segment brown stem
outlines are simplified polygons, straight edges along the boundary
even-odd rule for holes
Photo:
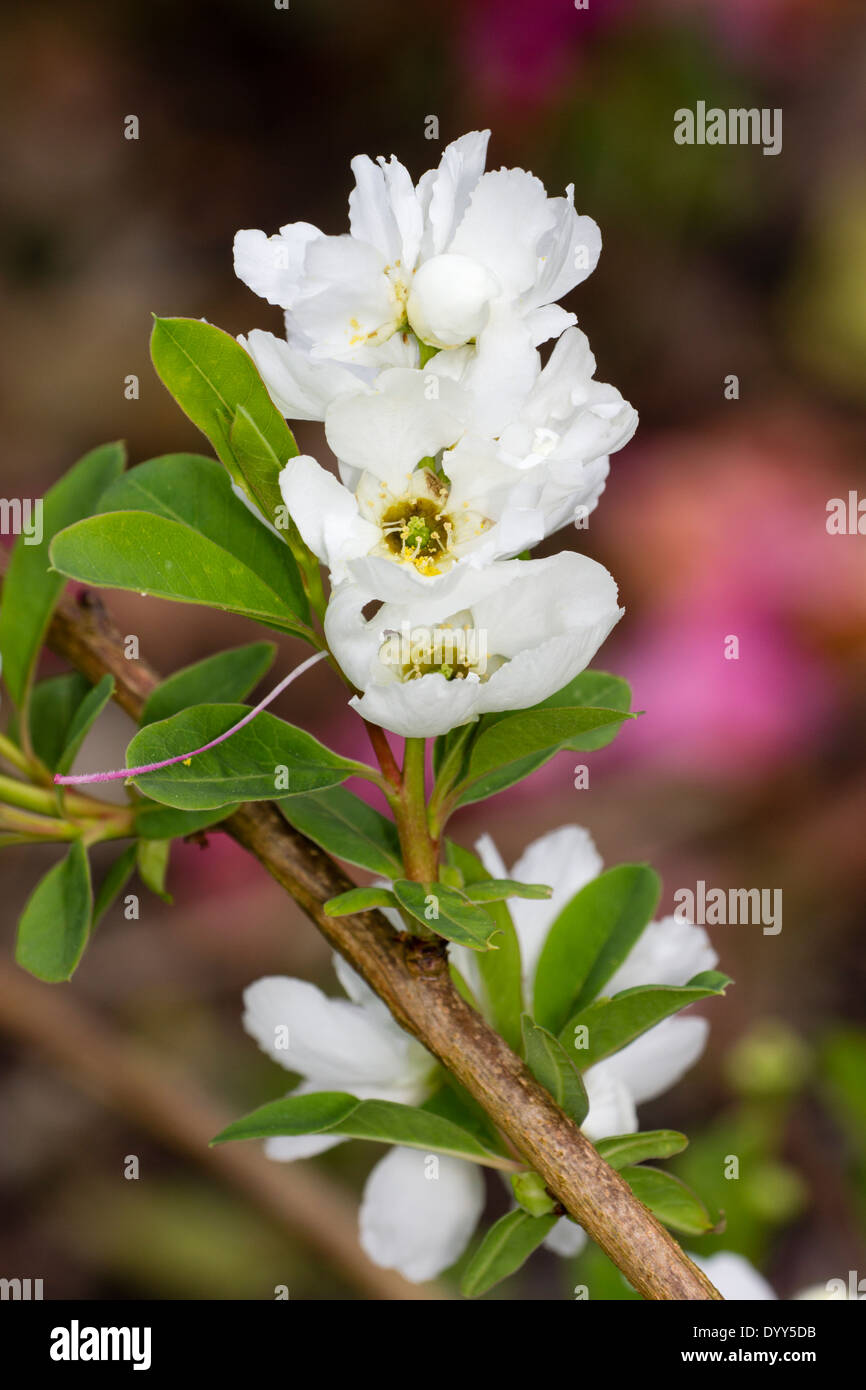
[[[309,915],[332,946],[339,951],[383,999],[398,1022],[424,1044],[476,1098],[524,1159],[541,1175],[549,1189],[645,1298],[657,1300],[708,1300],[721,1298],[711,1283],[564,1113],[497,1033],[459,997],[450,980],[444,944],[397,938],[384,918],[375,911],[342,918],[327,917],[322,904],[355,886],[329,857],[285,822],[272,803],[246,803],[222,827],[251,851]],[[115,677],[117,702],[135,718],[158,678],[145,662],[125,662],[119,636],[108,621],[99,600],[85,593],[77,603],[67,595],[61,599],[48,633],[49,646],[94,681],[109,670]]]

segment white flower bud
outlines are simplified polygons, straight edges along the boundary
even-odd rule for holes
[[[485,325],[489,301],[499,292],[499,285],[494,276],[477,261],[459,254],[441,254],[425,262],[414,275],[407,305],[408,319],[413,330],[421,341],[437,348],[459,347],[475,337]]]

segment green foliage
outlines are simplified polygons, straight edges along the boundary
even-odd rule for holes
[[[262,526],[235,495],[223,470],[213,460],[179,453],[152,460],[132,469],[102,496],[99,514],[78,522],[56,536],[51,548],[51,562],[65,575],[103,587],[129,589],[166,599],[220,608],[310,640],[308,604],[293,556],[275,535]]]
[[[461,1293],[468,1298],[478,1297],[496,1284],[516,1271],[542,1242],[559,1219],[553,1215],[534,1217],[520,1208],[500,1218],[487,1232],[464,1272],[461,1284]]]
[[[701,1200],[679,1179],[672,1174],[645,1165],[641,1166],[626,1166],[621,1169],[622,1176],[628,1183],[634,1193],[658,1218],[664,1225],[683,1235],[697,1237],[713,1230],[717,1223]]]
[[[589,1109],[589,1102],[582,1078],[563,1047],[553,1035],[535,1023],[527,1013],[522,1016],[523,1052],[528,1066],[536,1078],[551,1094],[562,1110],[579,1126],[584,1122]]]
[[[140,720],[141,726],[165,719],[197,704],[242,701],[271,667],[276,650],[275,644],[268,642],[258,642],[221,652],[182,669],[160,683],[147,700]]]
[[[166,878],[170,855],[171,843],[170,839],[150,839],[140,838],[137,843],[136,867],[143,884],[170,905],[173,899],[166,889]]]
[[[469,1159],[484,1165],[501,1166],[500,1156],[450,1119],[426,1109],[378,1100],[360,1101],[347,1093],[324,1092],[305,1095],[292,1095],[261,1107],[248,1116],[231,1124],[211,1142],[217,1144],[232,1140],[326,1132],[331,1134],[439,1152]]]
[[[184,810],[207,810],[249,800],[272,799],[280,793],[308,792],[336,784],[357,773],[357,765],[331,751],[306,732],[264,711],[224,743],[192,760],[189,766],[182,763],[132,779],[142,792],[158,802]],[[127,750],[127,765],[131,767],[154,763],[202,747],[236,724],[248,711],[242,704],[198,705],[166,720],[145,726],[133,739]]]
[[[15,956],[17,963],[39,979],[51,983],[69,980],[77,967],[90,931],[92,904],[91,879],[86,851],[80,840],[74,840],[64,859],[52,867],[36,886],[28,899],[19,922]]]
[[[607,871],[588,884],[570,900],[549,929],[536,969],[533,1013],[537,1022],[557,1033],[574,1012],[593,999],[629,953],[655,912],[660,894],[660,883],[654,871],[644,865],[622,865]]]
[[[597,1142],[596,1148],[605,1161],[618,1170],[626,1166],[639,1164],[648,1159],[663,1159],[681,1152],[688,1146],[688,1140],[685,1135],[672,1130],[657,1130],[608,1137]]]
[[[379,908],[395,908],[397,904],[394,894],[388,889],[370,886],[351,889],[331,899],[323,907],[327,914],[334,917],[346,916]]]
[[[492,948],[491,938],[497,934],[498,928],[490,914],[481,907],[476,907],[462,892],[443,883],[422,883],[406,879],[394,880],[393,891],[398,903],[409,915],[442,937],[481,952]]]
[[[0,650],[3,654],[4,677],[12,698],[20,709],[24,706],[36,663],[54,607],[64,587],[64,578],[50,569],[49,548],[56,534],[94,509],[105,489],[123,470],[126,455],[122,444],[112,443],[97,448],[84,456],[45,496],[43,503],[43,532],[40,545],[25,544],[26,537],[22,535],[17,538],[3,584],[2,605],[0,609]]]
[[[156,371],[183,411],[209,439],[232,478],[273,525],[282,500],[277,480],[280,468],[298,451],[288,425],[274,406],[250,356],[230,335],[205,322],[181,318],[155,318],[150,350]]]
[[[402,864],[399,838],[394,823],[341,785],[307,795],[292,796],[281,801],[280,808],[287,821],[325,850],[338,858],[390,879],[402,876]]]
[[[620,992],[611,999],[599,999],[573,1016],[562,1029],[561,1039],[568,1046],[573,1044],[576,1030],[585,1026],[587,1031],[587,1047],[580,1046],[581,1069],[585,1070],[603,1058],[618,1051],[640,1035],[674,1013],[701,999],[723,994],[732,979],[720,972],[708,971],[697,975],[685,986],[640,986]]]
[[[464,786],[457,804],[462,805],[480,801],[521,781],[561,751],[590,751],[602,747],[615,737],[628,714],[632,695],[627,682],[602,672],[584,671],[558,692],[536,706],[513,715],[506,712],[482,716],[469,740],[458,739],[459,729],[437,741],[437,767],[442,768],[449,753],[457,758],[462,752],[462,767],[455,777]]]
[[[490,903],[486,910],[497,926],[496,950],[478,954],[476,960],[483,987],[485,1011],[493,1024],[514,1050],[519,1050],[521,1043],[521,1017],[523,1010],[520,949],[514,925],[505,903]],[[477,855],[449,840],[446,844],[446,853],[449,863],[458,869],[467,893],[471,893],[474,883],[486,880],[486,871]]]

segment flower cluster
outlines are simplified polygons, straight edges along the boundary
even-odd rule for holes
[[[570,551],[529,563],[515,558],[570,522],[584,523],[604,488],[611,453],[629,441],[638,417],[616,389],[594,380],[595,362],[585,336],[556,301],[585,279],[597,263],[601,242],[597,225],[573,207],[573,190],[551,199],[536,176],[518,168],[484,172],[488,132],[471,132],[452,143],[416,186],[398,160],[355,158],[349,234],[331,236],[304,222],[284,225],[275,236],[247,229],[235,237],[235,271],[254,291],[285,311],[286,339],[255,329],[243,340],[275,403],[288,419],[320,420],[338,465],[339,478],[307,454],[290,459],[279,477],[283,500],[306,545],[327,568],[333,590],[324,625],[331,650],[360,693],[354,703],[365,718],[406,737],[438,735],[488,712],[527,707],[557,692],[586,666],[621,615],[615,582],[602,566]],[[437,652],[393,661],[390,636],[415,629],[483,633],[485,664]],[[543,364],[539,347],[557,339]]]
[[[304,1079],[294,1095],[330,1090],[346,1091],[358,1097],[420,1105],[440,1087],[443,1076],[427,1051],[400,1029],[383,1004],[340,957],[333,958],[337,976],[350,1001],[328,998],[312,984],[291,978],[266,978],[246,989],[244,1025],[265,1052]],[[361,1243],[372,1260],[419,1282],[433,1277],[454,1262],[465,1249],[484,1207],[484,1186],[478,1166],[459,1158],[439,1155],[433,1181],[421,1150],[395,1146],[373,1169],[367,1181],[361,1209]],[[666,1018],[619,1051],[589,1067],[582,1075],[591,1107],[581,1129],[594,1141],[637,1129],[636,1106],[665,1092],[699,1058],[705,1044],[708,1024],[701,1017]],[[550,928],[573,896],[602,871],[602,862],[590,835],[583,827],[565,826],[530,844],[509,874],[488,835],[476,847],[490,875],[545,881],[554,888],[550,900],[514,900],[511,910],[520,948],[524,999],[529,1008],[536,967]],[[606,995],[649,983],[679,986],[717,962],[704,929],[669,918],[649,924],[605,987]],[[288,1161],[315,1155],[342,1141],[338,1135],[317,1134],[268,1138],[265,1150],[272,1159]],[[565,1216],[554,1225],[544,1243],[560,1255],[575,1255],[586,1241],[582,1230]],[[450,957],[481,1000],[484,996],[474,952],[451,945]]]

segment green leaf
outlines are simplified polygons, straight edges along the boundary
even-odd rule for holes
[[[434,1150],[496,1167],[502,1164],[500,1156],[491,1152],[470,1134],[446,1118],[416,1107],[375,1100],[359,1101],[345,1093],[326,1092],[300,1096],[289,1096],[262,1106],[250,1115],[230,1125],[211,1142],[323,1132],[426,1150]]]
[[[308,620],[309,610],[295,560],[279,537],[267,528],[234,493],[229,477],[215,460],[192,454],[169,454],[142,463],[124,476],[104,494],[99,507],[100,512],[144,511],[188,526],[228,552],[253,572],[284,601],[297,617]]]
[[[99,587],[127,589],[163,599],[206,606],[236,613],[276,629],[309,638],[308,629],[296,619],[295,611],[248,566],[190,527],[146,512],[125,511],[97,516],[68,528],[55,539],[51,551],[52,562],[64,575]]]
[[[32,745],[37,756],[50,771],[56,771],[65,747],[74,716],[91,689],[88,681],[75,671],[40,681],[32,688],[29,704],[29,722]],[[15,729],[16,737],[20,740],[20,731]]]
[[[272,799],[276,796],[311,791],[336,784],[355,774],[357,766],[325,747],[309,734],[265,711],[218,747],[194,758],[188,766],[182,763],[133,778],[135,784],[147,797],[182,810],[212,809],[247,800]],[[246,706],[233,704],[199,705],[139,731],[127,748],[127,765],[131,767],[154,763],[202,747],[224,733],[249,712]]]
[[[147,887],[170,905],[173,901],[171,896],[166,890],[165,884],[170,854],[171,840],[140,839],[137,843],[137,854],[136,863],[139,875]]]
[[[137,845],[133,843],[127,847],[115,858],[104,877],[96,894],[93,909],[91,931],[95,929],[115,900],[124,889],[136,865],[137,853]]]
[[[521,1039],[521,1015],[523,1011],[521,958],[518,938],[509,912],[504,903],[492,903],[486,909],[500,932],[496,939],[496,950],[479,954],[475,959],[484,986],[485,1001],[491,1022],[514,1050],[519,1050]],[[448,860],[460,870],[467,893],[471,893],[474,883],[486,879],[486,872],[480,859],[472,852],[450,841],[445,844]]]
[[[575,1014],[562,1029],[561,1039],[566,1046],[570,1046],[578,1028],[586,1027],[588,1046],[579,1048],[580,1067],[584,1070],[603,1058],[616,1052],[665,1018],[695,1002],[710,996],[723,994],[732,980],[721,972],[709,971],[698,974],[685,986],[639,986],[621,992],[609,999],[600,999]]]
[[[688,1138],[683,1134],[670,1130],[657,1130],[613,1136],[598,1141],[595,1146],[601,1157],[616,1170],[643,1162],[648,1159],[665,1159],[681,1152],[688,1146]]]
[[[471,901],[482,903],[501,901],[511,897],[542,900],[552,897],[552,890],[548,885],[523,883],[509,879],[482,880],[467,886],[466,895]]]
[[[468,776],[474,779],[517,760],[550,749],[559,749],[580,735],[611,725],[616,725],[631,716],[620,711],[579,706],[547,709],[535,708],[510,715],[485,729],[474,742],[470,755]]]
[[[517,1270],[543,1241],[559,1219],[553,1215],[533,1217],[521,1209],[516,1209],[498,1220],[488,1231],[464,1272],[461,1283],[461,1293],[468,1298],[477,1297]]]
[[[281,500],[277,479],[281,466],[298,451],[290,429],[270,398],[251,357],[232,337],[212,325],[184,318],[156,318],[151,340],[151,355],[158,375],[185,413],[209,439],[231,475],[272,523]]]
[[[652,917],[660,894],[660,881],[652,869],[642,865],[622,865],[607,871],[588,884],[573,897],[555,920],[548,933],[537,966],[534,990],[534,1015],[537,1021],[557,1034],[575,1010],[595,997],[629,952]]]
[[[87,855],[81,840],[72,843],[67,856],[47,872],[30,895],[19,922],[15,958],[20,966],[41,980],[51,983],[70,980],[82,955],[91,928],[92,890]]]
[[[145,802],[141,804],[136,816],[136,831],[141,838],[158,840],[186,837],[219,824],[237,810],[240,803],[233,803],[213,809],[197,811],[186,811]]]
[[[496,1128],[485,1111],[451,1074],[445,1074],[444,1082],[438,1090],[424,1102],[421,1108],[449,1120],[474,1136],[485,1150],[509,1157],[508,1152]]]
[[[64,775],[68,773],[88,732],[114,694],[115,683],[112,675],[106,674],[87,694],[76,709],[67,731],[63,751],[56,768],[59,774]]]
[[[388,889],[368,886],[351,889],[331,899],[323,907],[327,914],[334,917],[345,916],[385,907],[392,908],[396,907],[396,899]]]
[[[162,682],[152,693],[146,703],[140,721],[142,726],[167,718],[197,704],[242,701],[257,684],[272,664],[277,649],[272,642],[258,642],[218,653],[180,670]]]
[[[3,582],[3,597],[0,609],[0,650],[3,654],[4,677],[12,699],[19,707],[23,706],[52,612],[64,586],[64,578],[49,570],[49,546],[55,534],[95,509],[102,492],[124,468],[125,454],[123,444],[113,443],[97,448],[86,455],[44,496],[42,538],[39,545],[24,544],[28,537],[19,536],[13,549],[7,573]]]
[[[669,1228],[682,1234],[696,1237],[712,1230],[716,1223],[704,1204],[682,1181],[671,1174],[649,1166],[627,1167],[621,1170],[622,1176],[628,1183],[635,1195]]]
[[[561,690],[543,702],[540,707],[547,709],[582,706],[612,710],[627,714],[631,707],[631,688],[625,680],[605,672],[587,670],[582,672]],[[623,725],[619,721],[581,734],[567,740],[561,747],[574,751],[593,751],[612,743]]]
[[[589,1102],[583,1081],[578,1071],[557,1039],[545,1029],[537,1025],[527,1013],[522,1018],[523,1051],[528,1067],[539,1082],[548,1090],[562,1110],[579,1126],[584,1122],[589,1109]]]
[[[459,805],[470,804],[487,798],[519,782],[542,766],[563,749],[586,751],[602,747],[613,740],[622,725],[619,721],[579,734],[551,747],[544,748],[507,762],[473,781],[460,796]],[[623,717],[630,707],[631,694],[628,684],[620,679],[603,672],[583,671],[561,690],[527,712],[580,707],[601,708],[616,711]],[[482,735],[504,721],[517,716],[505,712],[483,716],[476,727],[475,743]],[[446,753],[444,748],[440,753],[440,759]]]
[[[280,801],[280,809],[288,822],[326,851],[345,861],[390,879],[401,876],[403,871],[399,839],[394,823],[345,788],[339,786],[311,794],[294,796]]]
[[[491,939],[499,930],[491,915],[483,909],[472,904],[461,892],[442,883],[422,883],[406,879],[396,879],[393,884],[393,890],[400,906],[413,917],[441,936],[478,951],[491,950]]]
[[[237,1140],[277,1136],[286,1136],[321,1132],[329,1129],[359,1106],[357,1098],[347,1093],[333,1091],[290,1096],[260,1107],[249,1115],[230,1124],[211,1141],[211,1145]]]
[[[278,483],[279,474],[287,459],[297,454],[297,448],[291,432],[278,412],[272,407],[288,435],[290,452],[281,459],[261,427],[244,407],[240,406],[237,410],[230,430],[229,443],[237,461],[238,476],[236,480],[268,521],[276,527],[286,510]],[[288,540],[290,528],[286,528],[284,539]],[[277,529],[283,534],[285,529],[280,525]]]

